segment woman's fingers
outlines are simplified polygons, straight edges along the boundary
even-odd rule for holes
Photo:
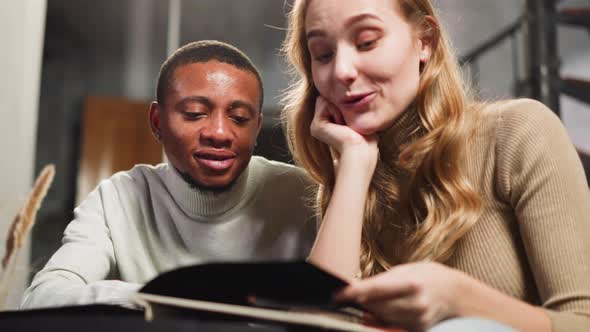
[[[375,317],[383,321],[390,323],[395,322],[400,323],[407,319],[412,320],[421,315],[417,310],[419,310],[413,303],[415,300],[411,297],[403,297],[395,300],[368,302],[362,306]]]
[[[340,151],[348,136],[358,135],[347,127],[338,122],[343,122],[342,117],[339,111],[334,109],[334,106],[330,105],[326,99],[320,96],[316,101],[315,112],[310,129],[312,136],[322,141],[338,151]]]
[[[318,97],[316,101],[315,111],[311,126],[312,134],[316,133],[316,134],[320,132],[325,126],[331,124],[331,115],[328,108],[328,105],[324,98]]]
[[[321,96],[316,99],[316,102],[314,120],[317,121],[329,121],[330,115],[328,108],[328,104],[326,100],[322,97]]]
[[[394,298],[407,296],[417,292],[418,287],[414,282],[393,279],[389,274],[380,274],[373,277],[360,281],[354,283],[347,287],[335,296],[337,301],[355,301],[361,303],[389,300]]]
[[[340,125],[345,125],[345,122],[342,114],[339,109],[332,105],[327,105],[326,109],[327,109],[334,123]]]
[[[386,322],[406,327],[413,331],[423,331],[442,320],[457,315],[456,302],[456,288],[464,274],[437,263],[425,262],[423,263],[413,263],[397,266],[385,272],[364,280],[352,284],[337,295],[336,299],[341,301],[358,303],[378,318]]]
[[[348,160],[352,159],[351,162],[356,163],[356,168],[365,169],[372,174],[375,166],[378,154],[377,135],[367,136],[363,136],[347,126],[344,121],[341,111],[324,98],[320,96],[316,101],[314,117],[311,124],[310,130],[313,137],[328,145],[342,157],[347,150],[349,156]],[[358,164],[359,161],[364,162],[366,167]]]
[[[331,104],[324,98],[320,96],[316,101],[316,105],[314,117],[314,121],[320,124],[330,124],[345,125],[343,117],[341,113],[335,106]]]

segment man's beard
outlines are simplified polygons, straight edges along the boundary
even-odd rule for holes
[[[237,180],[237,177],[225,186],[217,187],[210,186],[204,185],[193,178],[187,173],[181,171],[177,169],[178,172],[183,180],[193,189],[204,193],[219,194],[231,191]]]

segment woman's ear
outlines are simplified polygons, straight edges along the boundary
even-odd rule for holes
[[[425,17],[421,27],[420,40],[420,62],[425,63],[430,59],[434,51],[437,47],[440,39],[440,27],[436,19],[432,16],[429,15]]]

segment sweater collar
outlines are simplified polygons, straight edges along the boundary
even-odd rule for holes
[[[398,155],[400,146],[412,142],[424,134],[424,129],[422,125],[419,113],[415,105],[412,104],[396,119],[393,125],[379,134],[380,151],[389,155]]]
[[[253,191],[253,188],[247,189],[256,184],[251,181],[252,176],[250,176],[251,170],[250,164],[254,161],[251,159],[249,164],[229,190],[224,192],[218,193],[199,190],[191,187],[181,176],[172,164],[168,161],[165,179],[166,185],[173,198],[186,214],[193,218],[213,217],[222,215],[246,200],[249,192]]]

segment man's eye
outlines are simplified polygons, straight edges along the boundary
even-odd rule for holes
[[[239,124],[243,124],[249,121],[250,119],[248,117],[236,116],[232,116],[232,119],[235,123]]]
[[[196,112],[183,112],[183,115],[186,119],[191,120],[196,120],[201,118],[206,115],[204,114],[206,113]]]

